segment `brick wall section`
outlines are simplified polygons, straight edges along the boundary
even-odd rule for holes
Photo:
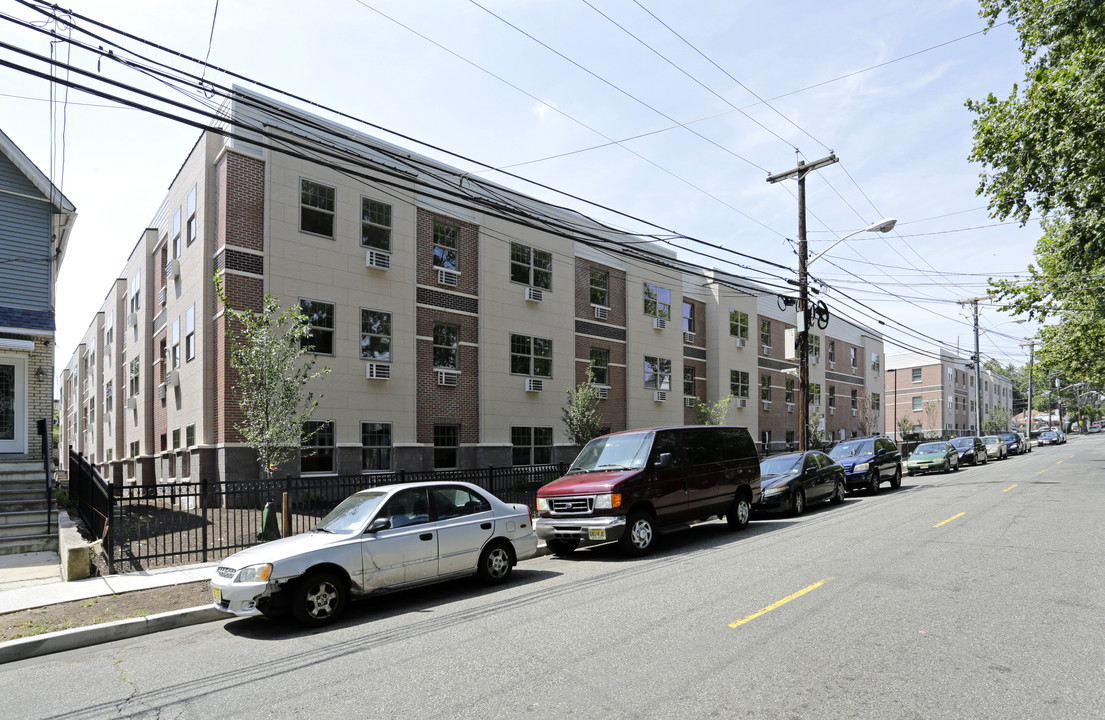
[[[684,368],[690,367],[695,369],[694,395],[705,402],[706,396],[706,364],[704,361],[694,360],[684,357],[683,362]],[[685,402],[681,399],[680,402],[684,402],[684,422],[687,424],[696,424],[698,421],[695,408],[686,406]],[[679,383],[677,396],[683,398],[683,388],[682,375],[678,379]],[[673,377],[673,386],[676,381]]]
[[[216,254],[214,261],[214,271],[229,270],[260,275],[264,275],[264,257],[228,249],[224,249]]]
[[[27,336],[9,333],[0,333],[0,337],[14,339],[34,341],[35,349],[27,353],[27,425],[26,432],[28,451],[25,459],[39,461],[43,459],[41,438],[37,432],[37,421],[44,418],[53,420],[53,336]],[[41,378],[36,375],[38,368],[43,368],[45,374]],[[6,456],[11,459],[20,459],[22,456]],[[59,422],[64,422],[65,418],[59,418]]]
[[[174,388],[165,387],[165,398],[160,398],[158,387],[164,382],[166,373],[169,368],[166,361],[166,357],[160,357],[156,365],[150,367],[150,371],[154,373],[153,418],[154,449],[153,453],[161,452],[160,439],[161,435],[167,433],[167,411],[168,399],[174,394]],[[153,338],[154,353],[160,353],[161,342],[167,339],[167,329],[163,327]],[[167,353],[172,353],[170,348]]]
[[[219,209],[220,229],[225,232],[225,236],[217,236],[220,241],[217,245],[233,246],[256,251],[264,251],[264,161],[232,152],[226,152],[220,164],[225,167],[224,183],[221,194],[226,206]]]
[[[684,343],[705,350],[706,346],[706,305],[704,302],[684,297],[682,302],[689,303],[694,309],[694,326],[695,339],[693,343]],[[680,314],[679,323],[679,327],[683,328],[682,315],[682,304],[677,310]]]
[[[479,226],[425,210],[420,208],[417,212],[416,225],[416,244],[417,260],[416,280],[418,284],[434,287],[444,287],[438,284],[438,270],[433,264],[433,228],[435,220],[458,228],[457,268],[460,274],[457,287],[446,286],[450,290],[474,296],[478,296],[479,254]]]
[[[586,372],[589,364],[591,347],[608,349],[610,358],[609,377],[610,388],[608,398],[598,402],[599,411],[603,419],[603,425],[609,427],[612,432],[626,429],[626,348],[625,343],[598,338],[576,335],[575,341],[576,373],[576,383],[582,383],[586,378]]]
[[[460,426],[460,442],[465,444],[479,442],[479,348],[478,318],[430,308],[418,307],[417,312],[417,364],[416,387],[417,409],[417,442],[433,444],[433,426],[443,424]],[[433,368],[433,347],[432,340],[434,323],[459,326],[458,370],[460,370],[455,387],[438,385],[438,374]]]
[[[622,327],[626,326],[626,272],[582,258],[576,258],[575,267],[575,296],[576,316],[589,322],[602,323]],[[590,301],[590,273],[591,267],[608,273],[609,307],[608,319],[604,321],[595,318],[594,309]]]
[[[626,429],[626,407],[627,399],[626,376],[626,348],[625,341],[627,283],[625,271],[577,257],[575,261],[575,310],[577,319],[575,348],[577,384],[585,380],[592,347],[608,349],[610,356],[609,381],[610,387],[607,399],[599,401],[598,406],[604,425],[614,432]],[[608,316],[606,320],[597,319],[590,298],[590,272],[592,268],[606,272],[608,276]]]

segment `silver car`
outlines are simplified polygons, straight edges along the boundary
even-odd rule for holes
[[[435,483],[429,482],[383,486],[359,492],[345,499],[309,532],[265,543],[231,555],[220,563],[211,584],[215,608],[240,616],[275,615],[290,611],[297,621],[308,626],[321,626],[339,617],[351,599],[473,574],[492,585],[506,581],[517,561],[536,555],[537,541],[526,505],[505,503],[481,488],[462,482]]]

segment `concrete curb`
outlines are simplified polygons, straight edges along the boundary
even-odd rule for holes
[[[165,613],[54,632],[0,643],[0,665],[7,663],[148,634],[233,617],[210,606],[201,606]]]

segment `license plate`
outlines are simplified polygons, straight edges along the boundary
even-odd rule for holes
[[[221,590],[218,588],[213,588],[212,591],[215,603],[221,603]]]
[[[588,540],[606,540],[606,533],[605,529],[601,528],[588,528]]]

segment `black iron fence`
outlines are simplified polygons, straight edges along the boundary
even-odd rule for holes
[[[279,525],[295,535],[309,529],[344,498],[360,490],[387,484],[427,481],[465,481],[487,490],[507,503],[523,503],[535,510],[537,488],[565,473],[564,464],[444,471],[379,473],[353,476],[299,477],[250,482],[201,482],[135,486],[116,492],[81,456],[71,453],[70,474],[70,492],[79,505],[82,520],[103,544],[110,572],[125,572],[156,567],[213,561],[261,542],[258,538],[264,506],[271,502],[281,514]]]

